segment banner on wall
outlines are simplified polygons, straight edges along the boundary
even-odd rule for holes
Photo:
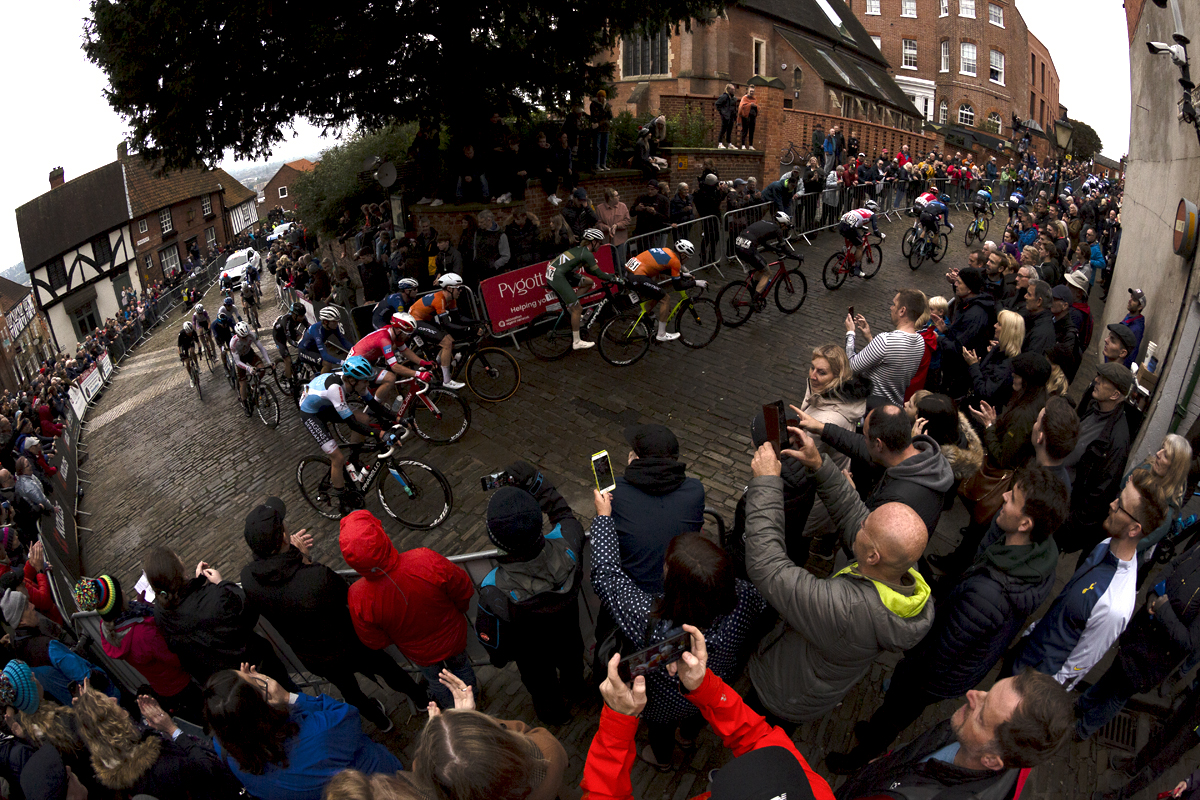
[[[56,474],[49,480],[51,488],[47,496],[54,509],[53,514],[42,517],[39,526],[43,542],[54,552],[60,565],[70,576],[72,584],[82,574],[75,515],[77,501],[78,479],[76,464],[76,435],[70,435],[71,431],[64,431],[56,446],[54,454],[48,457],[49,464],[56,469]]]
[[[93,364],[80,377],[79,382],[85,401],[90,402],[101,389],[103,386],[104,380],[97,365]]]
[[[480,295],[495,334],[510,332],[525,326],[544,313],[561,308],[561,304],[556,294],[546,287],[546,273],[549,262],[543,262],[515,270],[480,282]],[[613,275],[615,250],[611,245],[604,245],[596,250],[597,264],[602,271]],[[588,305],[601,299],[595,294],[591,299],[585,300],[584,304]]]
[[[108,380],[113,368],[109,353],[105,351],[98,360],[98,362],[103,380],[106,381]]]

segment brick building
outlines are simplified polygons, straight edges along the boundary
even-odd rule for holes
[[[1058,118],[1059,105],[1059,78],[1049,51],[1031,32],[1028,37],[1029,41],[1029,55],[1028,114],[1026,119],[1036,120],[1043,130],[1053,136],[1054,120]]]
[[[0,277],[0,386],[14,392],[27,383],[37,372],[42,361],[53,354],[50,335],[43,315],[38,311],[34,302],[31,287]]]
[[[264,188],[264,211],[269,212],[274,209],[278,209],[282,211],[291,211],[297,208],[294,187],[295,180],[300,173],[312,171],[315,167],[315,163],[307,159],[301,159],[285,163],[270,180]]]

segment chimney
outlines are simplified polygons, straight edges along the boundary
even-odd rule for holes
[[[49,180],[51,188],[52,189],[62,186],[65,182],[64,177],[64,169],[60,166],[52,169],[49,174]]]
[[[117,156],[119,160],[126,160],[128,156],[128,145],[126,141],[119,142],[117,149]]]

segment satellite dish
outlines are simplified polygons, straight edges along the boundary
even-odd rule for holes
[[[363,161],[362,166],[362,172],[369,172],[375,170],[382,162],[382,158],[378,156],[370,156]]]
[[[392,186],[397,179],[397,171],[394,165],[390,162],[384,162],[378,166],[374,174],[375,179],[385,188]]]

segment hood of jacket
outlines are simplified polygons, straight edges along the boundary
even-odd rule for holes
[[[984,452],[980,438],[974,428],[960,411],[958,415],[960,435],[958,443],[953,445],[949,444],[940,447],[950,466],[955,480],[961,481],[969,477],[977,471],[983,464]]]
[[[978,307],[983,311],[988,314],[990,318],[994,319],[996,314],[995,304],[996,305],[995,299],[991,294],[982,293],[966,300],[961,306],[959,312],[960,315],[964,314],[973,307]]]
[[[836,392],[828,394],[817,394],[808,389],[801,407],[805,412],[820,419],[824,422],[828,422],[827,413],[836,413],[845,420],[846,425],[840,426],[853,429],[859,419],[866,414],[866,402],[872,391],[872,384],[869,378],[862,376],[855,376],[840,387]]]
[[[385,574],[398,568],[400,559],[398,551],[383,530],[380,521],[369,512],[361,509],[353,512],[342,519],[340,525],[339,546],[348,565],[368,581],[381,580]]]
[[[287,550],[269,557],[255,560],[247,565],[246,570],[264,586],[276,586],[288,583],[303,565],[303,555],[295,547],[289,547]]]
[[[145,624],[147,620],[153,621],[154,610],[152,605],[139,601],[130,601],[128,609],[115,620],[102,622],[102,629],[105,640],[118,652],[120,657],[127,656],[131,650],[131,644],[128,635],[137,625]]]
[[[855,562],[836,573],[833,577],[844,575],[868,581],[874,586],[884,607],[893,614],[903,619],[910,619],[917,616],[923,611],[931,596],[931,588],[915,567],[908,570],[908,575],[913,581],[911,586],[887,583],[864,576],[859,571],[859,564]]]
[[[1002,539],[986,548],[980,556],[980,560],[1012,579],[1023,583],[1040,584],[1047,576],[1055,573],[1059,559],[1059,549],[1051,536],[1044,541],[1036,544],[1020,545],[1006,545]],[[1037,609],[1028,609],[1029,613]]]
[[[108,788],[118,790],[132,788],[157,762],[163,746],[162,740],[152,731],[148,731],[139,742],[126,752],[117,753],[116,748],[108,747],[100,753],[93,752],[91,760],[99,781]]]
[[[686,465],[678,460],[664,457],[637,458],[627,466],[624,477],[631,485],[652,496],[661,496],[677,490],[686,478]]]
[[[885,473],[893,479],[908,481],[938,492],[945,492],[953,485],[954,475],[949,462],[936,442],[928,435],[919,435],[912,438],[913,447],[918,450],[917,454],[894,466],[888,468]]]

